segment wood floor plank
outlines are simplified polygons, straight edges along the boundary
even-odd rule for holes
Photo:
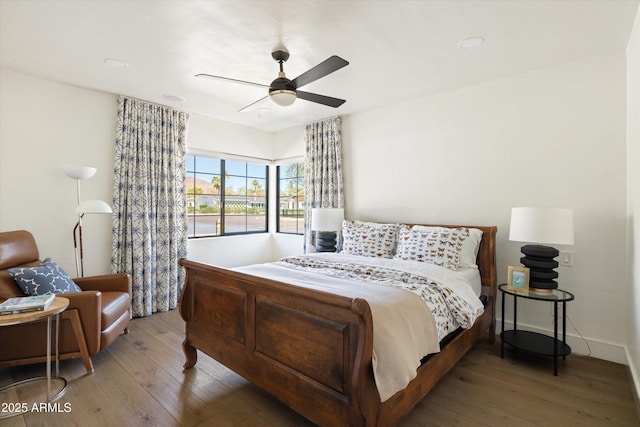
[[[206,405],[190,390],[182,387],[163,367],[158,365],[153,353],[157,350],[153,345],[153,337],[146,336],[135,340],[134,345],[128,344],[124,338],[108,349],[109,353],[118,363],[128,375],[141,385],[149,396],[160,404],[163,408],[183,425],[188,427],[197,425],[214,413],[214,408],[208,411]]]
[[[176,310],[130,321],[129,334],[120,337],[107,349],[93,357],[95,373],[87,376],[80,359],[61,361],[61,375],[68,380],[67,393],[56,402],[71,405],[71,411],[60,413],[31,413],[0,422],[0,427],[83,426],[238,427],[305,427],[313,424],[214,360],[201,353],[195,368],[183,370],[185,360],[181,346],[184,336],[184,324]],[[479,343],[460,362],[416,407],[401,423],[400,427],[468,426],[479,427],[521,426],[525,427],[544,426],[640,426],[626,367],[597,359],[572,355],[560,363],[558,377],[553,376],[551,359],[518,354],[508,349],[504,359],[500,359],[500,345],[498,339],[494,344],[484,341]],[[22,367],[0,368],[0,387],[16,380],[44,374],[44,363]],[[19,394],[10,398],[19,400],[27,398]]]

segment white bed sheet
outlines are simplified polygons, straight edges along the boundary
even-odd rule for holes
[[[481,296],[482,286],[480,273],[477,268],[458,268],[457,273],[463,277],[464,279],[468,281],[476,296]]]

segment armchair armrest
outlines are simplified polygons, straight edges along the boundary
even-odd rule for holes
[[[69,293],[61,295],[69,300],[69,307],[65,310],[77,310],[79,315],[86,341],[88,350],[91,355],[95,354],[99,351],[101,343],[100,341],[101,331],[101,314],[102,292],[93,290],[82,291],[84,292]]]
[[[72,279],[83,291],[92,290],[107,292],[127,292],[131,296],[131,279],[129,275],[125,273],[118,273],[114,274],[110,274],[79,278]]]

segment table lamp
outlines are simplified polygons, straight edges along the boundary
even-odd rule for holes
[[[344,208],[313,208],[311,216],[311,230],[316,232],[316,252],[336,252],[336,241],[337,231],[341,230],[344,217]]]
[[[553,247],[545,245],[553,244],[568,245],[573,245],[574,241],[573,224],[573,209],[549,208],[517,207],[512,209],[511,216],[509,240],[513,241],[538,243],[523,245],[521,251],[525,256],[520,259],[521,264],[530,269],[530,279],[529,286],[532,291],[540,293],[549,293],[558,287],[557,278],[558,274],[554,269],[558,266],[558,262],[553,259],[559,255],[559,251]]]

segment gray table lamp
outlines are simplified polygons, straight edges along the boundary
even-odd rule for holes
[[[316,232],[316,252],[336,252],[336,241],[337,231],[341,230],[344,217],[344,208],[313,208],[311,216],[311,230]]]

